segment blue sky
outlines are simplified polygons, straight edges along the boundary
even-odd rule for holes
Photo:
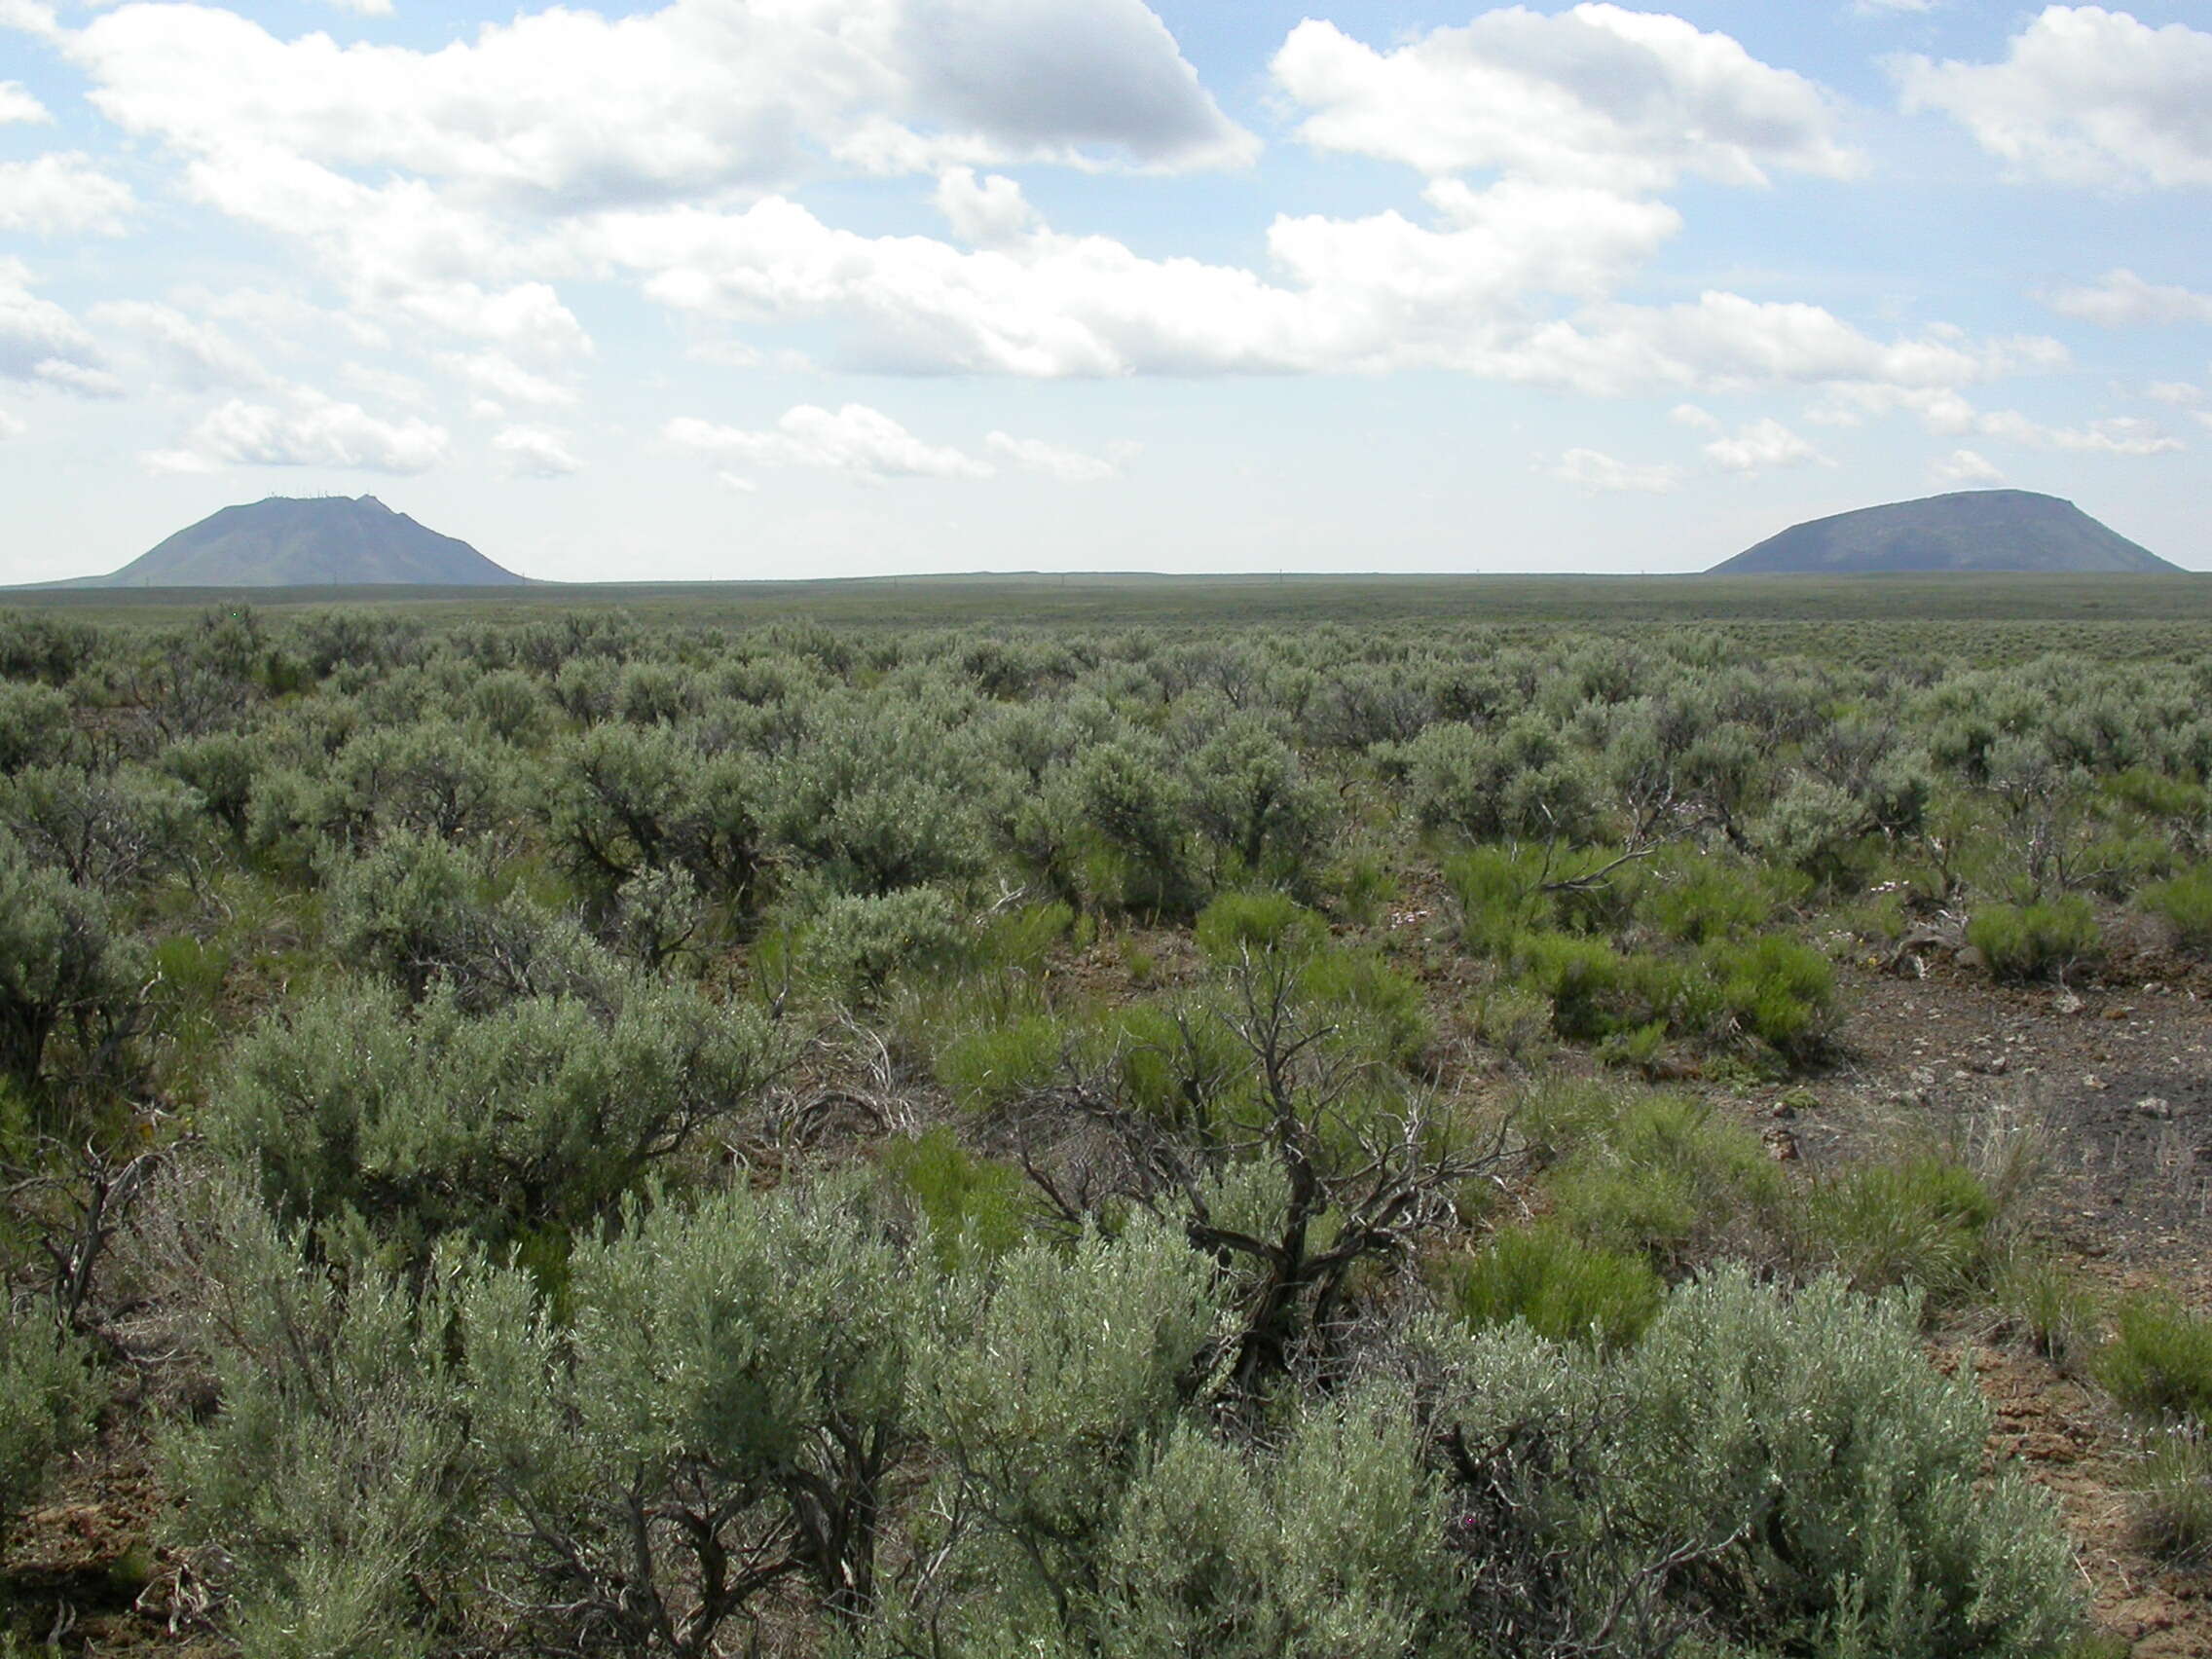
[[[959,570],[1668,571],[1700,569],[1800,518],[1948,489],[2009,486],[2062,495],[2182,565],[2212,570],[2205,453],[2212,448],[2212,8],[2200,0],[2121,9],[1886,0],[1480,8],[1253,0],[725,0],[595,7],[317,0],[247,5],[0,1],[0,582],[106,571],[216,507],[272,495],[372,494],[529,574],[567,579],[725,578]]]

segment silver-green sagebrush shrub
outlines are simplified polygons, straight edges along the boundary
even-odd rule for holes
[[[281,1229],[241,1189],[210,1182],[194,1235],[203,1272],[199,1333],[221,1404],[202,1420],[172,1423],[163,1440],[167,1483],[182,1498],[168,1521],[175,1539],[210,1550],[209,1567],[228,1597],[227,1622],[245,1659],[423,1659],[441,1650],[466,1611],[468,1567],[458,1534],[474,1497],[459,1382],[444,1338],[456,1286],[468,1271],[459,1252],[443,1251],[419,1278],[380,1267],[358,1235],[327,1231],[312,1263],[303,1261],[304,1235]]]
[[[46,1310],[0,1309],[0,1530],[8,1529],[41,1493],[56,1461],[88,1440],[106,1390],[92,1367],[89,1345],[57,1323]]]
[[[57,868],[78,884],[113,893],[152,881],[179,867],[191,852],[201,813],[201,797],[175,779],[129,765],[105,774],[66,766],[31,767],[0,783],[0,823],[13,831],[29,857]]]
[[[30,767],[59,762],[67,749],[71,727],[71,701],[67,694],[49,686],[0,680],[0,774],[12,775]]]
[[[1438,1481],[1425,1465],[1414,1401],[1397,1385],[1377,1382],[1342,1399],[1301,1409],[1281,1443],[1263,1447],[1233,1443],[1195,1423],[1179,1424],[1123,1497],[1101,1550],[1100,1588],[1090,1611],[1089,1650],[1127,1658],[1171,1653],[1227,1659],[1391,1659],[1413,1652],[1441,1659],[1476,1651],[1459,1614],[1453,1563],[1439,1548],[1444,1519]]]
[[[1033,1242],[1000,1257],[994,1266],[936,1280],[914,1361],[915,1419],[942,1458],[949,1487],[935,1511],[963,1518],[957,1527],[932,1535],[950,1554],[943,1588],[959,1622],[1038,1621],[1045,1629],[1073,1612],[1073,1600],[1095,1592],[1104,1563],[1101,1546],[1123,1494],[1203,1382],[1201,1373],[1222,1333],[1210,1287],[1212,1266],[1174,1229],[1138,1214],[1117,1237],[1091,1231],[1067,1248]]]
[[[796,962],[802,973],[836,994],[864,1002],[874,998],[897,975],[924,973],[952,966],[973,942],[950,897],[937,888],[915,887],[879,894],[846,894],[831,899],[815,912],[799,940]]]
[[[1732,1269],[1676,1290],[1640,1345],[1598,1367],[1514,1324],[1475,1337],[1431,1337],[1443,1358],[1441,1431],[1454,1481],[1455,1541],[1472,1577],[1468,1613],[1504,1653],[1653,1652],[1691,1637],[1759,1653],[2035,1656],[2063,1653],[2081,1627],[2068,1544],[2051,1503],[2013,1471],[1985,1471],[1989,1410],[1971,1385],[1936,1373],[1921,1351],[1916,1305],[1901,1294],[1870,1300],[1828,1278],[1788,1295]]]
[[[49,1048],[59,1032],[75,1036],[85,1048],[104,1047],[128,1032],[132,1024],[142,978],[139,952],[128,936],[117,937],[108,899],[75,884],[60,871],[33,864],[13,839],[0,835],[0,1074],[21,1086],[36,1086],[48,1070]]]
[[[705,1127],[749,1108],[779,1064],[774,1030],[751,1008],[715,1006],[685,988],[637,981],[610,1014],[571,997],[527,997],[476,1017],[440,990],[411,1013],[390,989],[357,981],[266,1021],[240,1042],[230,1074],[207,1109],[208,1139],[238,1166],[257,1173],[266,1198],[286,1219],[319,1221],[350,1214],[411,1254],[453,1233],[499,1249],[542,1239],[556,1254],[566,1235],[604,1220],[656,1169],[665,1169]]]
[[[2068,1544],[2050,1500],[2010,1470],[1989,1480],[1983,1460],[1991,1414],[1973,1386],[1936,1374],[1921,1350],[1917,1301],[1906,1294],[1868,1300],[1826,1278],[1785,1297],[1733,1268],[1677,1291],[1622,1369],[1630,1399],[1628,1465],[1660,1513],[1703,1510],[1703,1536],[1735,1540],[1683,1584],[1716,1628],[1745,1643],[1869,1653],[2036,1654],[2060,1650],[2079,1624]]]
[[[802,1581],[819,1606],[850,1625],[873,1612],[878,1537],[891,1500],[886,1484],[908,1450],[908,1353],[928,1277],[874,1215],[866,1187],[847,1180],[803,1192],[723,1194],[687,1212],[666,1207],[637,1220],[616,1238],[577,1248],[559,1317],[527,1274],[509,1271],[476,1278],[461,1301],[458,1334],[469,1366],[465,1397],[485,1501],[470,1535],[504,1640],[546,1651],[593,1650],[703,1658],[720,1652],[752,1602],[787,1579]]]

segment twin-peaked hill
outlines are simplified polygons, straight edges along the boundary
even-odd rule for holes
[[[2172,572],[2180,569],[2117,534],[2065,499],[2025,491],[1994,490],[1958,493],[1861,509],[1796,525],[1714,568],[1713,574],[1791,573],[1859,574],[1946,571],[2062,573]]]
[[[273,498],[224,509],[174,535],[117,571],[66,584],[79,587],[221,587],[363,585],[488,586],[520,584],[529,580],[492,562],[466,542],[431,531],[370,496],[358,498]]]

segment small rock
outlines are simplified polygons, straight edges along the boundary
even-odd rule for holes
[[[1787,1100],[1778,1102],[1770,1109],[1769,1116],[1778,1121],[1791,1121],[1797,1116],[1796,1109]]]
[[[1955,961],[1958,967],[1967,970],[1980,970],[1986,967],[1986,955],[1977,947],[1970,945],[1956,953]]]
[[[1775,1128],[1767,1131],[1765,1138],[1771,1157],[1778,1161],[1796,1161],[1801,1156],[1797,1138],[1788,1129]]]
[[[2068,1015],[2080,1013],[2085,1005],[2081,997],[2070,989],[2063,988],[2054,996],[2052,1005],[2055,1013]]]
[[[2165,1098],[2155,1096],[2147,1096],[2136,1101],[2131,1109],[2139,1115],[2159,1120],[2170,1120],[2173,1115],[2172,1107]]]
[[[2109,1088],[2109,1083],[2094,1074],[2085,1074],[2082,1080],[2082,1086],[2085,1088],[2092,1090],[2101,1091]]]
[[[2131,1017],[2136,1011],[2131,1007],[2113,1007],[2104,1011],[2103,1017],[2109,1021],[2117,1021]]]

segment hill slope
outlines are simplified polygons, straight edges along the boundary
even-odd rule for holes
[[[1812,572],[1831,574],[1957,571],[2069,573],[2172,571],[2178,569],[2060,498],[2025,491],[1994,490],[1958,493],[1856,510],[1797,525],[1713,568],[1715,574]]]
[[[507,586],[528,580],[492,562],[466,542],[431,531],[368,495],[361,498],[274,498],[226,508],[174,535],[119,571],[71,585],[93,587],[287,586],[387,584]]]

